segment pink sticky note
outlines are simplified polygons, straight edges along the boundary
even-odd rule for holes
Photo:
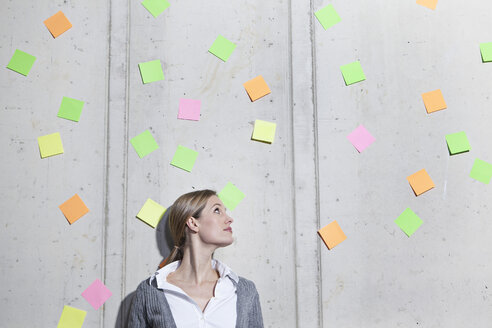
[[[201,102],[200,100],[186,99],[181,98],[179,104],[179,105],[178,119],[191,120],[198,121],[200,118],[200,110]]]
[[[82,291],[82,296],[90,303],[95,310],[102,306],[107,299],[112,295],[111,291],[98,279],[96,279],[83,293]]]
[[[353,145],[359,152],[360,153],[361,152],[371,144],[375,141],[375,138],[366,130],[362,124],[355,129],[355,130],[350,133],[347,137]]]

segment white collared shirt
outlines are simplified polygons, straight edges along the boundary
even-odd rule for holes
[[[228,328],[235,327],[236,323],[236,305],[237,301],[236,286],[231,280],[232,279],[237,283],[239,278],[229,267],[217,260],[212,259],[212,267],[217,270],[220,276],[215,287],[214,294],[206,306],[203,313],[197,303],[180,288],[168,282],[166,278],[170,273],[175,271],[181,263],[181,261],[175,261],[165,266],[156,272],[150,279],[150,284],[155,279],[157,284],[157,288],[162,289],[169,304],[175,323],[178,328]]]

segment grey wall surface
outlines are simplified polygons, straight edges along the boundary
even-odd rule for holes
[[[491,187],[468,177],[475,157],[490,162],[492,65],[481,62],[479,44],[492,41],[490,26],[492,3],[484,1],[440,1],[434,11],[409,1],[288,1],[208,2],[176,1],[160,16],[154,19],[138,1],[60,1],[16,2],[4,0],[0,23],[0,61],[6,66],[16,48],[38,57],[27,78],[4,67],[0,75],[1,198],[3,213],[0,230],[0,316],[4,327],[56,327],[64,304],[87,311],[84,327],[124,327],[133,292],[140,281],[149,276],[169,253],[163,220],[155,230],[134,217],[148,197],[168,207],[181,193],[204,188],[219,190],[231,181],[246,194],[244,200],[232,212],[235,242],[215,254],[235,271],[257,283],[266,327],[487,327],[492,318],[490,222]],[[114,293],[100,310],[94,310],[80,294],[98,277]],[[77,192],[91,211],[70,226],[57,207]],[[327,249],[315,232],[335,218],[349,238],[332,250]],[[60,131],[65,151],[63,155],[40,159],[37,137]],[[86,101],[78,123],[56,118],[63,95]],[[188,173],[169,164],[178,144],[199,151],[193,171]],[[128,141],[149,128],[160,148],[141,160]],[[275,141],[270,145],[250,140],[254,119],[277,122]],[[437,187],[416,198],[405,178],[425,167]],[[176,120],[179,98],[201,99],[202,105],[200,122]],[[425,222],[409,239],[393,221],[408,206]],[[161,59],[165,80],[143,85],[137,63]],[[42,22],[61,9],[74,27],[54,40]],[[252,103],[241,84],[262,74],[273,93]],[[238,45],[227,63],[206,52],[219,33]],[[359,154],[346,137],[361,123],[376,137],[376,142]],[[473,150],[450,157],[444,135],[465,130]],[[340,73],[340,66],[359,59],[367,80],[347,87]],[[441,88],[448,109],[427,115],[420,94]],[[324,31],[312,13],[331,2],[343,21]]]

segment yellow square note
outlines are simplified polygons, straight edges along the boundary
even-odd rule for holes
[[[272,143],[274,140],[276,128],[276,123],[259,120],[255,120],[254,128],[252,138],[254,140],[263,142],[268,143]]]
[[[334,220],[334,221],[322,228],[322,229],[318,230],[318,233],[324,242],[325,244],[330,250],[342,242],[347,238],[341,228],[338,224],[336,220]]]
[[[167,209],[161,205],[149,198],[145,203],[138,213],[136,217],[148,224],[152,227],[155,228],[158,224]]]
[[[41,158],[43,158],[55,155],[62,154],[64,151],[61,139],[59,132],[39,137],[38,138],[38,142]]]
[[[271,93],[271,91],[265,81],[261,75],[258,76],[244,83],[243,85],[247,92],[252,102],[262,97]]]

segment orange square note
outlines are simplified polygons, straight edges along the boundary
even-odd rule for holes
[[[325,244],[330,250],[343,241],[347,238],[346,236],[338,224],[336,220],[334,220],[334,221],[322,228],[322,229],[318,230],[318,233],[324,242]]]
[[[59,11],[59,12],[55,14],[49,18],[44,21],[44,23],[54,38],[58,37],[60,35],[72,27],[72,25],[62,11]]]
[[[89,210],[79,196],[76,193],[74,196],[61,205],[59,207],[62,212],[70,224],[72,224],[84,215],[89,212]]]
[[[417,0],[416,3],[418,4],[426,7],[433,10],[436,8],[438,0]]]
[[[271,93],[271,91],[265,81],[261,75],[258,76],[244,83],[243,85],[247,92],[252,102],[266,95]]]
[[[427,111],[427,113],[430,113],[447,108],[446,104],[443,97],[442,93],[440,89],[438,89],[433,91],[421,94]]]
[[[407,177],[407,179],[409,182],[416,196],[417,196],[435,187],[435,186],[432,180],[424,168],[421,170]]]

